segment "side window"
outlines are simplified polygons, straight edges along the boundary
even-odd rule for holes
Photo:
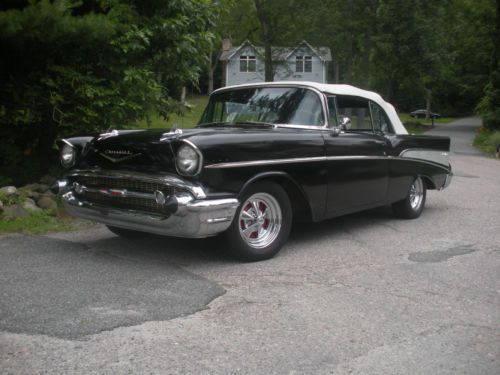
[[[337,96],[337,107],[339,120],[343,117],[349,117],[351,120],[351,130],[356,131],[372,131],[372,127],[369,104],[368,100],[366,99],[350,96]]]
[[[380,132],[386,134],[394,134],[394,131],[389,119],[384,110],[377,104],[373,102],[370,102],[371,111],[372,115],[373,127],[375,132]]]
[[[303,92],[299,92],[295,100],[290,100],[290,104],[294,104],[294,108],[290,112],[290,116],[288,120],[288,124],[300,125],[323,126],[325,122],[322,105],[319,96],[308,89]],[[300,102],[295,102],[300,100]]]
[[[333,96],[328,96],[327,98],[329,117],[329,121],[330,127],[338,126],[338,119],[336,110],[335,97]]]
[[[212,119],[213,117],[213,121],[222,121],[224,109],[223,107],[223,103],[219,102],[216,102],[213,108],[213,114]]]

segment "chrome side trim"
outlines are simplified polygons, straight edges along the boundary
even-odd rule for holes
[[[388,159],[388,156],[383,155],[377,156],[379,155],[351,155],[347,156],[330,156],[326,158],[328,161],[335,160],[356,160],[365,159],[367,160],[372,159],[376,160],[381,159]]]
[[[317,162],[326,161],[326,157],[322,156],[321,157],[299,158],[276,159],[268,160],[244,161],[212,164],[204,167],[208,169],[223,168],[232,168],[254,166],[282,164],[302,163],[307,162]]]
[[[260,166],[265,165],[288,164],[301,163],[318,162],[340,160],[354,160],[367,159],[365,160],[374,159],[388,159],[388,156],[379,156],[375,155],[371,156],[357,155],[353,155],[349,156],[326,156],[303,158],[290,158],[280,159],[262,160],[250,161],[232,162],[211,164],[204,167],[208,169],[223,168],[235,168],[239,167]]]
[[[397,160],[402,161],[407,161],[423,163],[428,164],[432,166],[441,168],[447,171],[451,170],[449,166],[450,165],[446,166],[442,164],[419,158],[404,157],[394,156],[388,156],[389,159]]]
[[[206,194],[202,186],[170,174],[161,174],[159,175],[146,173],[114,170],[105,170],[98,169],[94,170],[73,170],[68,173],[67,177],[76,177],[80,176],[89,177],[100,177],[119,178],[153,182],[178,187],[181,189],[189,191],[195,198],[200,199],[206,198]]]
[[[244,161],[236,162],[218,163],[206,165],[205,168],[209,169],[224,168],[232,168],[245,167],[270,165],[302,163],[344,160],[380,160],[380,159],[409,161],[425,163],[428,164],[449,170],[449,167],[432,161],[419,158],[378,155],[347,155],[345,156],[328,156],[301,158],[294,158],[274,159],[266,160]]]
[[[399,155],[399,157],[416,159],[420,159],[433,162],[439,164],[447,166],[449,165],[449,152],[445,151],[431,149],[421,148],[414,148],[412,149],[406,149],[402,151]]]

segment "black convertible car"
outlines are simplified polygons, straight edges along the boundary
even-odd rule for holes
[[[113,233],[123,236],[131,236],[146,232],[170,236],[200,238],[223,233],[231,253],[244,260],[260,260],[270,258],[278,252],[288,238],[293,222],[300,220],[317,221],[389,204],[397,216],[410,219],[418,217],[424,208],[427,189],[441,190],[449,185],[452,174],[448,159],[450,139],[446,137],[408,135],[393,107],[377,94],[346,85],[332,85],[302,82],[275,82],[222,88],[214,92],[197,127],[193,129],[147,130],[115,130],[94,136],[60,139],[61,162],[69,171],[54,186],[73,215],[105,223]]]

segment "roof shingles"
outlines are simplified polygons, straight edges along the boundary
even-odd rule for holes
[[[303,41],[298,45],[294,47],[289,47],[273,46],[271,50],[272,57],[273,61],[284,61],[297,49],[304,46],[312,50],[312,52],[322,59],[324,61],[332,61],[332,57],[330,48],[324,46],[318,47],[314,47]],[[222,53],[220,59],[222,61],[227,61],[233,56],[241,49],[247,46],[255,50],[256,54],[263,56],[264,54],[264,47],[259,46],[255,46],[248,41],[237,47],[234,47]]]

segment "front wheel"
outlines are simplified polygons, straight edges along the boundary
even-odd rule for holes
[[[292,208],[287,194],[281,186],[272,182],[260,182],[252,185],[242,194],[241,204],[236,213],[234,220],[225,235],[229,246],[228,250],[234,256],[245,261],[258,261],[271,258],[280,250],[288,238],[291,229],[292,217]]]
[[[412,219],[416,218],[420,216],[424,208],[426,199],[426,189],[425,184],[422,178],[417,176],[412,183],[409,190],[408,194],[406,198],[402,200],[392,204],[392,208],[395,215],[402,218],[408,219]]]

